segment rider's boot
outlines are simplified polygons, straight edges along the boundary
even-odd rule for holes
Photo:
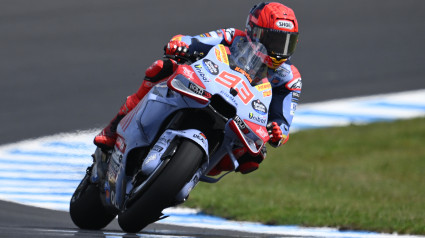
[[[137,105],[140,100],[136,94],[135,94],[128,97],[127,98],[125,102],[120,108],[119,112],[99,134],[95,136],[94,140],[94,144],[98,147],[104,150],[108,150],[112,149],[115,144],[115,143],[117,136],[116,130],[119,123],[122,119],[126,115]]]
[[[116,130],[119,123],[125,115],[126,115],[138,104],[140,100],[144,98],[151,88],[164,79],[168,77],[176,70],[178,65],[175,61],[171,60],[157,60],[146,70],[145,74],[145,78],[142,84],[136,93],[128,97],[125,103],[121,107],[118,113],[111,121],[94,139],[94,144],[100,148],[106,150],[112,149],[115,143],[117,137]]]

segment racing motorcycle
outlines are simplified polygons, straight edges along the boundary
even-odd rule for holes
[[[70,215],[75,225],[83,229],[103,229],[118,215],[119,226],[126,232],[137,232],[151,223],[163,218],[163,209],[183,203],[188,197],[192,189],[200,182],[214,183],[230,172],[237,171],[239,166],[238,159],[242,150],[253,157],[265,157],[265,143],[270,139],[266,127],[268,116],[268,110],[271,99],[271,86],[265,77],[267,69],[261,57],[267,54],[265,47],[260,43],[247,42],[244,38],[239,38],[229,47],[222,45],[214,46],[206,55],[179,65],[174,74],[165,81],[154,86],[135,108],[122,119],[117,129],[118,138],[112,151],[103,151],[98,147],[93,155],[93,165],[87,168],[87,173],[75,191],[70,202]],[[231,170],[223,175],[211,175],[211,170],[225,158],[231,161]]]

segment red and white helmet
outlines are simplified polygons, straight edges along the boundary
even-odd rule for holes
[[[248,38],[252,41],[261,43],[266,47],[269,58],[266,63],[271,68],[275,69],[285,62],[287,58],[291,56],[294,52],[298,41],[298,23],[293,10],[290,8],[280,3],[274,2],[269,3],[260,3],[252,8],[247,19],[246,26],[246,31]]]

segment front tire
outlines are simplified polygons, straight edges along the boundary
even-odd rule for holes
[[[90,173],[87,173],[75,191],[71,199],[70,204],[70,214],[71,218],[75,225],[82,229],[98,230],[103,228],[109,224],[115,217],[116,213],[110,211],[104,207],[101,201],[99,188],[94,184],[90,183]]]
[[[162,210],[173,204],[177,195],[183,187],[192,177],[201,164],[204,153],[202,149],[193,141],[184,139],[173,156],[163,170],[142,196],[136,201],[125,211],[118,216],[118,221],[121,228],[126,232],[135,233],[139,231],[151,223],[157,221],[162,214]]]

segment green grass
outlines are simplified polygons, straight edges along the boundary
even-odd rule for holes
[[[310,226],[328,226],[343,229],[363,230],[417,234],[425,234],[425,118],[374,124],[362,126],[354,126],[303,131],[292,134],[287,144],[278,149],[269,149],[267,158],[261,165],[259,170],[247,175],[232,173],[216,184],[200,183],[191,194],[186,206],[200,208],[203,212],[235,220],[259,221],[268,224],[278,224]]]

